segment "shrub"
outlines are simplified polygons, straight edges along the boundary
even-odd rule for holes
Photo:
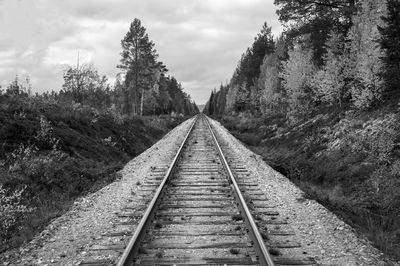
[[[17,190],[13,192],[7,190],[0,184],[0,243],[3,243],[9,236],[13,229],[17,227],[21,219],[28,213],[33,211],[33,208],[29,208],[21,203],[22,199],[22,195],[24,192],[25,188]]]

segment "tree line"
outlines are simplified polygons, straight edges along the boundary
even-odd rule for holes
[[[134,19],[128,31],[121,42],[122,49],[120,63],[117,67],[120,71],[116,78],[115,84],[111,85],[106,76],[102,76],[92,64],[79,64],[79,58],[76,66],[66,66],[63,73],[63,82],[62,89],[58,92],[53,91],[40,94],[32,95],[29,77],[25,83],[17,76],[13,82],[2,91],[0,87],[0,94],[9,97],[33,97],[52,102],[92,108],[101,112],[109,112],[119,116],[129,118],[134,116],[167,114],[180,115],[192,115],[198,112],[198,108],[187,93],[183,92],[183,87],[173,76],[167,75],[168,70],[164,64],[158,60],[158,55],[154,43],[150,40],[145,28],[139,19]]]
[[[214,88],[203,112],[213,115],[247,113],[254,115],[285,115],[290,123],[303,120],[327,105],[343,112],[349,109],[366,110],[392,101],[399,96],[400,78],[398,74],[400,69],[400,54],[398,48],[400,44],[400,23],[399,18],[400,2],[396,0],[381,1],[367,0],[360,1],[354,0],[313,1],[307,0],[293,1],[285,0],[275,0],[275,4],[279,7],[277,13],[286,30],[276,38],[272,35],[271,28],[265,23],[253,43],[242,56],[229,83],[221,85],[218,91]]]

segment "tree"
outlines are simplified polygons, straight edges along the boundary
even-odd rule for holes
[[[11,82],[7,87],[5,93],[6,95],[24,97],[28,97],[31,93],[31,86],[29,77],[26,78],[26,85],[28,86],[24,86],[20,81],[18,75],[16,75],[14,81]]]
[[[242,56],[230,81],[229,91],[226,96],[226,106],[227,110],[232,110],[240,112],[249,111],[253,113],[259,111],[259,100],[258,100],[260,93],[257,86],[256,87],[257,80],[260,74],[260,67],[263,62],[265,55],[273,53],[275,49],[275,42],[272,33],[271,27],[268,27],[267,23],[265,22],[262,27],[261,31],[257,34],[251,47],[247,48],[246,52]]]
[[[324,45],[332,30],[346,34],[352,24],[352,17],[356,10],[356,4],[358,0],[279,0],[275,0],[275,4],[279,6],[277,12],[280,21],[284,23],[288,30],[287,31],[289,38],[293,39],[306,34],[310,34],[311,45],[313,50],[313,61],[317,66],[321,66],[324,63],[322,57],[326,51]]]
[[[281,6],[277,13],[280,20],[285,23],[294,22],[300,24],[299,22],[306,24],[312,21],[317,17],[321,17],[325,13],[330,16],[345,19],[344,23],[350,23],[351,17],[354,13],[356,8],[355,6],[358,0],[299,0],[295,1],[291,0],[275,0],[273,4]]]
[[[93,65],[89,64],[82,64],[75,67],[67,66],[63,75],[64,83],[62,86],[63,90],[64,100],[70,95],[70,100],[78,103],[85,104],[98,109],[102,109],[111,105],[111,94],[109,85],[107,84],[108,80],[105,76],[100,76],[98,72]]]
[[[238,88],[238,85],[233,85],[232,81],[229,85],[229,89],[226,96],[226,111],[228,112],[232,112],[235,104],[236,96]]]
[[[206,104],[203,112],[209,115],[221,115],[225,113],[226,109],[226,99],[229,88],[229,85],[225,85],[225,86],[221,84],[219,89],[217,92],[214,88],[211,93],[210,97]]]
[[[348,94],[344,72],[346,56],[345,51],[345,37],[340,33],[336,32],[332,32],[331,35],[326,44],[327,52],[323,57],[324,65],[315,75],[312,81],[312,86],[316,88],[318,96],[324,101],[333,104],[337,103],[341,109],[344,98],[348,96]]]
[[[258,90],[260,91],[259,95],[259,99],[261,108],[261,112],[265,115],[272,113],[283,113],[285,109],[286,105],[286,96],[284,91],[282,87],[282,81],[281,74],[283,66],[281,63],[288,60],[288,46],[287,39],[283,33],[276,41],[276,48],[274,53],[266,55],[260,68],[261,73],[257,82]]]
[[[129,30],[121,42],[122,50],[120,64],[117,67],[124,71],[125,77],[126,96],[129,100],[125,100],[128,106],[125,107],[125,112],[129,115],[133,114],[134,115],[138,114],[142,115],[145,91],[151,89],[157,80],[157,73],[163,72],[167,71],[165,67],[162,63],[157,61],[158,55],[154,47],[154,43],[149,38],[145,28],[141,25],[141,21],[135,18],[131,24]]]
[[[204,108],[204,113],[209,115],[213,115],[214,114],[214,110],[213,109],[215,101],[214,99],[215,93],[215,89],[213,89],[211,93],[210,97]]]
[[[283,88],[285,89],[288,99],[289,110],[287,115],[291,122],[296,122],[300,118],[305,118],[310,112],[313,98],[311,84],[312,75],[315,71],[315,67],[312,61],[312,50],[309,45],[308,37],[305,37],[301,40],[299,40],[295,43],[293,48],[289,50],[289,59],[283,63],[283,69],[281,75]]]
[[[261,31],[257,34],[251,47],[248,48],[241,58],[236,69],[236,74],[233,81],[234,84],[240,85],[244,82],[250,86],[254,85],[255,81],[258,77],[260,73],[260,67],[266,54],[273,53],[275,48],[275,44],[272,33],[271,27],[268,27],[267,23],[265,22],[262,27]]]
[[[359,11],[353,19],[353,25],[350,30],[348,36],[349,63],[347,73],[353,74],[347,78],[352,80],[351,89],[351,98],[353,103],[356,108],[368,108],[381,99],[383,83],[380,75],[383,65],[382,59],[384,52],[379,45],[380,34],[377,26],[383,26],[382,16],[386,14],[386,5],[385,1],[365,0],[360,3]]]
[[[226,101],[227,93],[229,89],[229,85],[222,85],[221,83],[220,88],[221,89],[217,92],[219,93],[218,101],[215,105],[215,107],[217,110],[217,114],[221,115],[222,113],[223,115],[226,109]]]
[[[258,86],[261,93],[259,98],[261,106],[261,110],[263,114],[274,113],[281,105],[281,101],[283,98],[279,91],[280,86],[279,67],[278,57],[276,53],[268,55],[264,58],[264,61],[261,67],[261,72],[260,76],[258,80]]]
[[[379,40],[381,47],[385,51],[385,55],[382,58],[383,68],[380,74],[384,80],[385,88],[385,98],[388,99],[392,95],[400,92],[399,88],[400,88],[400,48],[400,2],[397,0],[388,0],[388,12],[387,16],[380,17],[386,26],[378,27],[381,37]]]

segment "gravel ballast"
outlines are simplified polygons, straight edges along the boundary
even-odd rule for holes
[[[386,265],[400,265],[400,263],[393,262],[385,259],[382,252],[372,246],[370,242],[364,237],[358,235],[354,229],[320,204],[314,200],[304,199],[303,192],[288,179],[265,163],[260,156],[252,152],[233,136],[218,121],[210,120],[218,135],[226,141],[232,151],[246,163],[249,170],[258,178],[261,188],[267,195],[271,204],[277,206],[281,216],[290,218],[288,220],[304,250],[309,256],[315,258],[320,265],[369,265],[373,266]]]

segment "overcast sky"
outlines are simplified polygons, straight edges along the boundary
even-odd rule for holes
[[[150,39],[154,41],[161,60],[166,64],[170,74],[175,77],[198,104],[206,103],[211,90],[222,82],[229,80],[241,55],[250,44],[266,20],[276,36],[281,30],[272,0],[91,0],[0,0],[0,84],[4,87],[18,74],[21,80],[29,74],[33,87],[33,91],[60,90],[62,83],[62,69],[64,64],[75,64],[79,50],[81,61],[92,62],[101,74],[113,81],[119,70],[115,67],[119,62],[121,49],[120,42],[134,18],[139,18],[149,34]]]

